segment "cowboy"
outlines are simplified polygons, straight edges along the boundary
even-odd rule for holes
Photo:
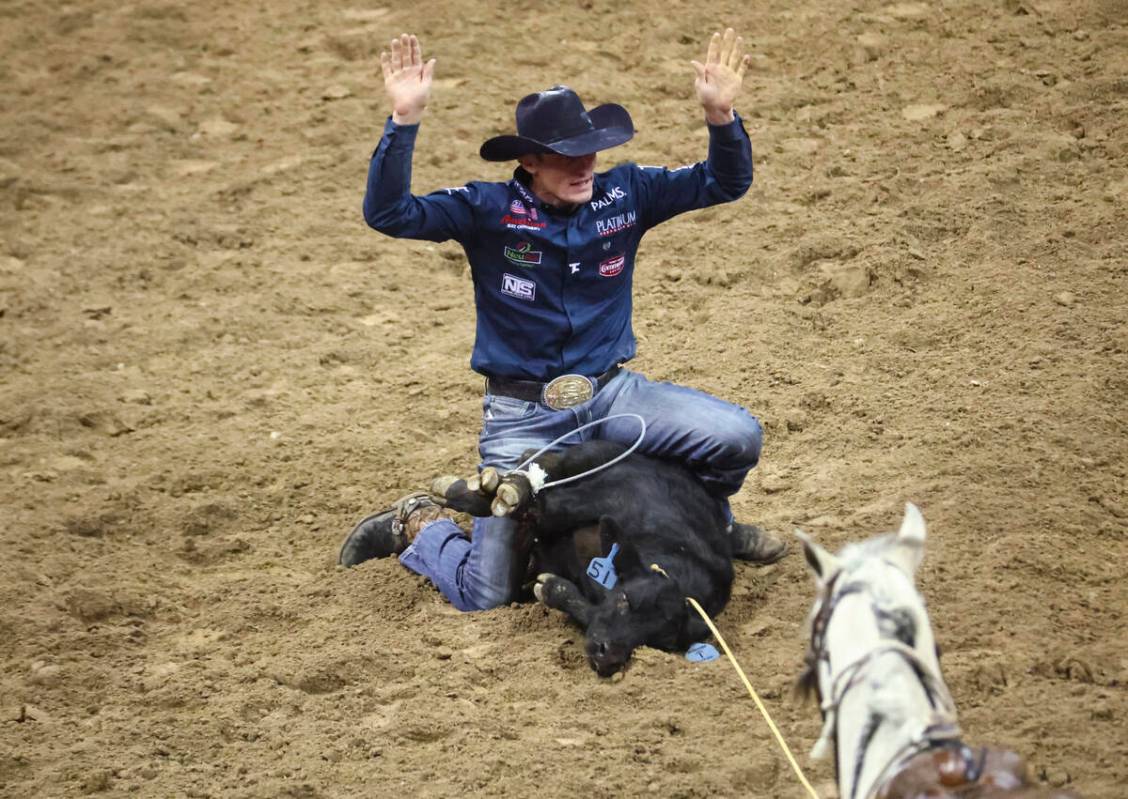
[[[639,414],[647,424],[638,452],[688,463],[714,495],[724,499],[737,492],[761,453],[762,427],[746,409],[689,388],[651,380],[622,366],[634,357],[636,345],[631,325],[631,286],[638,246],[644,232],[677,214],[739,199],[752,183],[751,145],[734,105],[747,64],[742,40],[730,29],[711,38],[704,63],[693,61],[695,88],[709,128],[708,160],[676,169],[624,164],[596,173],[597,153],[625,143],[635,135],[631,117],[621,105],[606,104],[587,110],[573,90],[561,85],[523,97],[516,106],[516,135],[495,136],[481,145],[480,154],[487,161],[518,161],[512,181],[472,183],[418,197],[410,192],[413,147],[430,94],[436,59],[424,62],[417,37],[403,34],[380,56],[385,86],[393,110],[370,164],[363,212],[369,226],[393,237],[459,242],[466,252],[473,278],[478,323],[470,367],[486,379],[480,447],[481,467],[516,468],[524,451],[542,447],[585,423],[618,414]],[[488,609],[514,600],[527,565],[517,556],[516,523],[507,518],[476,519],[470,537],[424,494],[412,494],[361,521],[344,541],[338,561],[348,567],[375,557],[396,555],[407,568],[428,577],[459,610]],[[785,555],[786,544],[756,525],[731,523],[734,556],[764,565]],[[620,417],[581,434],[631,444],[639,434],[637,420]]]

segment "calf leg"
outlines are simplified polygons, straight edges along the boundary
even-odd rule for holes
[[[432,484],[431,491],[435,499],[450,508],[480,517],[509,515],[528,506],[533,498],[529,480],[521,473],[504,474],[491,467],[486,467],[481,473],[464,480],[449,476],[437,478]],[[627,448],[614,442],[590,441],[579,447],[570,447],[558,452],[545,453],[536,462],[547,472],[550,481],[571,477],[601,466],[622,453]],[[610,509],[620,507],[615,499],[603,497],[605,506],[571,517],[564,524],[580,524],[596,520]],[[574,501],[582,498],[586,491],[574,492],[552,492],[566,494],[555,501],[552,516],[567,507],[582,507],[587,503]],[[534,454],[536,450],[527,450],[522,457],[522,461]]]
[[[457,511],[464,512],[476,517],[491,517],[491,503],[494,499],[492,492],[488,494],[479,489],[475,489],[468,485],[468,480],[447,476],[435,478],[431,486],[431,493],[434,499],[444,505]]]
[[[622,445],[611,442],[591,441],[580,447],[567,448],[559,452],[549,452],[539,457],[536,463],[546,474],[550,482],[581,474],[605,464],[626,450]],[[501,477],[494,491],[496,497],[491,506],[494,516],[505,516],[528,507],[534,498],[533,486],[524,472],[511,472]],[[486,482],[487,475],[484,470],[482,474],[481,490],[492,490]],[[522,459],[526,460],[536,451],[527,451]],[[472,483],[468,486],[472,489],[478,487]]]
[[[590,622],[594,607],[581,593],[578,587],[570,581],[552,574],[540,574],[537,579],[537,583],[534,587],[534,596],[548,607],[563,611],[585,630]]]

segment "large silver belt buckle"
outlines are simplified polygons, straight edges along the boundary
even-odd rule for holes
[[[591,399],[594,394],[594,384],[588,377],[576,374],[567,374],[556,378],[546,384],[542,390],[542,403],[556,410],[566,409],[583,403]]]

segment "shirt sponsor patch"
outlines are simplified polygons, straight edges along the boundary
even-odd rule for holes
[[[605,237],[613,235],[635,226],[637,222],[637,211],[629,211],[608,218],[596,220],[596,231],[599,237]]]
[[[625,254],[618,254],[599,263],[599,274],[603,277],[614,277],[618,275],[622,272],[625,265]]]
[[[499,222],[510,229],[517,230],[525,229],[532,230],[539,230],[547,226],[545,222],[539,221],[536,207],[526,207],[522,201],[515,199],[510,202],[508,212]]]
[[[527,301],[531,301],[535,300],[536,288],[536,284],[532,281],[513,275],[505,273],[503,277],[501,290],[503,294]]]
[[[598,211],[611,205],[617,200],[626,196],[626,192],[619,186],[615,186],[608,190],[600,199],[589,202],[593,211]]]
[[[533,221],[526,217],[515,217],[511,215],[506,215],[499,221],[509,229],[514,230],[540,230],[546,227],[546,223]]]
[[[522,266],[533,266],[541,264],[543,255],[543,251],[538,251],[532,250],[532,244],[528,242],[523,242],[515,247],[507,246],[504,247],[504,257],[512,263]]]

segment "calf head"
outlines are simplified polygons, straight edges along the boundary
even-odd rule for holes
[[[679,648],[687,615],[686,603],[677,583],[654,571],[643,562],[634,546],[624,541],[618,526],[608,516],[600,520],[600,530],[605,552],[609,550],[612,543],[618,543],[619,551],[614,562],[620,581],[592,608],[586,630],[586,653],[593,668],[600,676],[609,676],[624,667],[637,647],[646,645],[669,651]]]
[[[657,574],[649,574],[620,582],[594,610],[587,630],[586,652],[593,669],[601,676],[609,676],[624,667],[637,647],[646,644],[666,651],[677,649],[686,617],[685,601],[675,583]]]

